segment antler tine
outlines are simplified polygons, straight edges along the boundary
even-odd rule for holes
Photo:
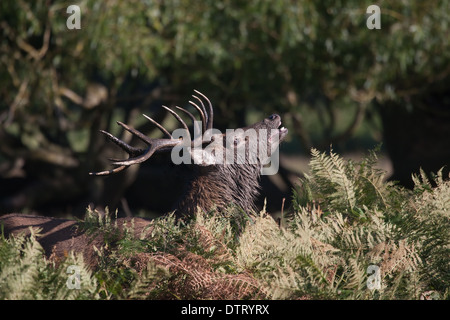
[[[131,133],[147,144],[151,143],[151,139],[139,131],[119,121],[117,121],[117,125],[118,124]],[[117,140],[121,141],[118,139],[117,139]]]
[[[94,176],[101,176],[110,175],[121,171],[127,168],[128,166],[123,165],[113,169],[105,171],[97,172],[89,172],[89,175]]]
[[[162,107],[171,113],[182,125],[187,131],[189,131],[188,127],[184,121],[182,119],[176,112],[169,108],[163,105]]]
[[[190,112],[183,108],[178,106],[175,106],[176,109],[177,107],[177,109],[182,111],[190,117],[193,122],[197,121],[196,120],[194,116]]]
[[[100,132],[104,134],[108,139],[117,145],[129,154],[134,156],[135,155],[143,153],[145,151],[142,149],[133,147],[129,145],[123,141],[114,136],[108,132],[104,131],[105,130],[100,130]]]
[[[205,125],[205,130],[207,129],[207,125],[209,122],[209,115],[206,109],[202,100],[198,97],[194,95],[191,96],[193,97],[199,101],[202,107],[203,112],[205,115],[205,120],[206,118]]]
[[[178,106],[176,106],[174,107],[182,111],[190,117],[193,123],[194,127],[194,135],[195,133],[195,128],[197,124],[197,120],[196,119],[190,112],[183,108]]]
[[[195,92],[201,96],[208,102],[209,108],[209,115],[207,119],[207,129],[212,129],[213,127],[213,109],[211,101],[202,93],[199,91],[194,89],[194,93]],[[194,96],[195,97],[200,101],[201,101],[198,97]],[[202,106],[204,109],[205,110],[203,103],[202,102]]]
[[[202,110],[198,105],[191,101],[189,101],[190,104],[196,108],[200,115],[202,120],[202,128],[203,132],[206,131],[206,122],[205,114]]]
[[[169,138],[172,138],[172,135],[161,125],[156,121],[150,117],[144,114],[143,115],[146,119],[150,121],[158,127],[163,133],[165,135]]]
[[[199,101],[202,107],[202,109],[205,115],[206,120],[208,121],[209,117],[209,115],[204,105],[202,100],[198,97],[194,95],[191,96],[193,97]]]
[[[128,153],[131,157],[141,154],[145,152],[145,150],[138,148],[133,147],[109,133],[103,130],[99,131],[104,134],[111,141],[117,145],[122,149]],[[97,176],[101,176],[113,174],[121,171],[127,168],[129,166],[122,165],[113,169],[99,172],[89,172],[89,175]],[[109,159],[111,160],[109,161],[117,162],[118,160]]]

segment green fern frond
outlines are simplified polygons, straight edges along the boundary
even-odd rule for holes
[[[31,230],[31,235],[27,237],[20,235],[0,240],[0,299],[36,299],[41,300],[46,299],[57,300],[95,298],[97,289],[96,282],[88,268],[84,263],[81,257],[70,254],[61,265],[57,265],[45,258],[43,250],[36,238],[38,234]],[[69,266],[74,266],[79,273],[80,285],[78,289],[68,286],[67,283],[70,275],[66,272]]]

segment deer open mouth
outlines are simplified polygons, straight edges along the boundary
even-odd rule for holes
[[[282,127],[278,129],[279,137],[279,141],[282,141],[286,136],[288,132],[288,129],[284,127]],[[281,124],[280,125],[281,127]]]
[[[271,130],[271,133],[268,139],[270,143],[271,141],[277,136],[279,142],[281,142],[286,136],[288,132],[288,129],[284,127],[281,126],[281,121],[280,121],[278,126],[277,129]]]
[[[282,127],[278,129],[280,134],[280,135],[284,135],[284,136],[288,133],[288,129],[284,127]]]

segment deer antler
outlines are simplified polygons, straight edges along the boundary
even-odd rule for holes
[[[208,129],[212,129],[213,123],[213,110],[212,105],[210,101],[205,95],[200,92],[196,90],[194,90],[197,94],[201,95],[208,103],[209,107],[209,116],[202,101],[198,96],[192,95],[192,97],[193,97],[199,101],[202,107],[201,110],[198,105],[191,101],[188,102],[195,107],[199,112],[202,118],[203,130],[203,132],[207,130]]]
[[[141,163],[149,159],[155,152],[159,152],[171,149],[182,142],[182,138],[176,139],[160,124],[150,117],[144,114],[143,116],[157,126],[167,138],[165,139],[157,139],[149,138],[139,131],[119,121],[117,123],[130,133],[138,138],[148,146],[146,149],[136,148],[129,145],[108,132],[101,130],[100,132],[106,135],[107,138],[129,154],[129,158],[124,160],[109,159],[116,168],[109,170],[98,172],[90,172],[89,175],[100,176],[113,174],[121,171],[132,165]],[[212,129],[213,123],[213,110],[212,105],[209,99],[199,91],[195,90],[194,91],[206,100],[209,106],[209,114],[199,96],[191,95],[200,102],[201,108],[198,105],[191,101],[188,102],[195,107],[200,114],[202,122],[203,132],[207,129]],[[177,119],[185,130],[189,131],[188,127],[181,117],[174,111],[166,106],[161,106],[165,109]],[[194,124],[196,123],[195,118],[191,113],[183,108],[177,106],[176,108],[182,111],[190,117]],[[190,142],[193,146],[194,141]]]

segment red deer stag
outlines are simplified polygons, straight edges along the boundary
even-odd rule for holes
[[[128,153],[129,158],[124,160],[111,160],[114,168],[106,171],[89,173],[94,176],[103,176],[116,173],[136,164],[142,163],[158,152],[171,152],[172,161],[187,163],[192,168],[190,176],[186,178],[185,192],[174,208],[178,217],[191,217],[199,210],[207,211],[213,208],[222,210],[231,204],[235,204],[247,212],[255,210],[255,201],[259,191],[259,178],[263,169],[289,130],[281,126],[280,115],[274,114],[263,120],[245,128],[229,130],[224,135],[213,128],[213,108],[210,100],[199,91],[195,91],[196,95],[192,95],[196,102],[188,101],[200,115],[201,121],[196,121],[192,113],[181,107],[175,107],[190,118],[194,124],[192,140],[189,129],[183,119],[173,110],[164,106],[163,107],[176,118],[183,128],[175,130],[171,135],[165,128],[148,116],[143,115],[159,128],[166,137],[162,139],[153,139],[121,122],[117,123],[148,146],[145,150],[131,146],[105,131],[101,131],[111,141]],[[100,246],[102,241],[101,235],[92,241],[77,226],[77,221],[19,214],[8,214],[0,218],[5,234],[29,233],[29,227],[42,228],[39,240],[47,255],[63,256],[70,250],[82,252],[90,265],[96,265],[92,245]],[[149,223],[147,219],[134,218],[135,231],[138,236]],[[132,218],[121,218],[118,222],[119,227]]]

